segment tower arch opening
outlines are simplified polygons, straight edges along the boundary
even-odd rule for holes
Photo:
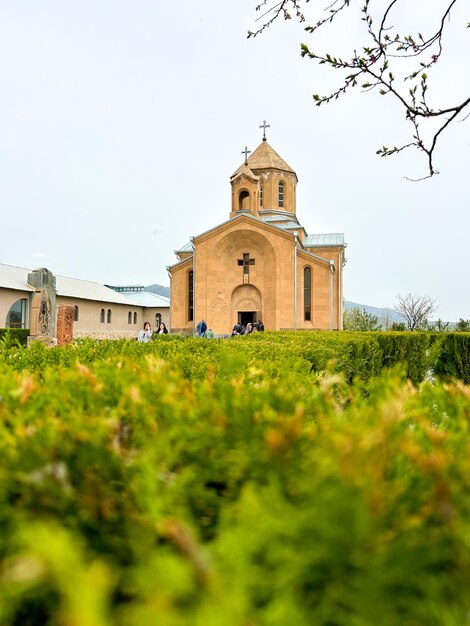
[[[239,195],[238,210],[242,211],[243,210],[249,210],[250,208],[250,196],[249,192],[245,189],[240,191]]]

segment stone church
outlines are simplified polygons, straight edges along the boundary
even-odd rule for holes
[[[268,126],[264,125],[263,141],[251,155],[245,148],[245,160],[230,178],[231,190],[231,210],[227,220],[211,229],[192,238],[188,244],[175,252],[179,261],[168,268],[171,278],[171,328],[173,332],[192,334],[198,321],[205,319],[209,328],[220,335],[229,333],[235,324],[262,320],[267,330],[285,330],[342,329],[343,271],[346,244],[342,233],[324,234],[308,234],[298,220],[296,213],[296,187],[298,180],[296,173],[266,140],[265,131]]]

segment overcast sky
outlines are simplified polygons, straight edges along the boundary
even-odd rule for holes
[[[260,38],[246,40],[246,31],[254,26],[256,0],[184,0],[168,2],[153,0],[0,0],[0,181],[1,237],[0,262],[31,268],[45,266],[57,274],[111,284],[169,284],[166,267],[177,261],[173,251],[194,237],[229,218],[231,195],[229,177],[243,161],[241,153],[246,144],[252,152],[261,141],[260,123],[269,122],[268,141],[298,174],[297,215],[308,233],[344,232],[347,243],[344,298],[373,306],[394,306],[397,293],[427,294],[438,299],[441,319],[470,318],[469,246],[470,204],[468,188],[470,147],[469,120],[454,125],[443,138],[435,159],[440,175],[416,184],[404,178],[426,175],[426,162],[417,150],[383,160],[374,154],[378,147],[409,140],[402,112],[387,98],[357,92],[331,105],[314,107],[312,93],[326,93],[334,78],[299,55],[300,43],[310,39],[294,21],[275,24]],[[462,8],[452,21],[452,37],[448,43],[449,61],[438,71],[444,104],[470,92],[468,19]],[[317,46],[317,51],[335,51],[331,35],[327,46]]]

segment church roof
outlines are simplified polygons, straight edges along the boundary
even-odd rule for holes
[[[27,274],[30,270],[4,264],[0,264],[0,288],[3,288],[31,292],[35,290],[27,282]]]
[[[134,303],[144,307],[151,308],[169,308],[170,304],[170,300],[167,297],[144,290],[137,292],[122,292],[126,296]]]
[[[290,172],[295,174],[294,170],[290,167],[270,145],[267,141],[263,140],[262,142],[250,156],[248,159],[248,165],[251,170],[275,169]]]
[[[191,252],[193,251],[193,246],[192,241],[190,241],[185,244],[185,245],[178,249],[174,251],[175,254]]]
[[[313,234],[307,235],[303,241],[303,247],[307,249],[310,248],[333,247],[346,247],[344,240],[344,233],[326,233],[324,234]],[[286,214],[286,219],[280,221],[279,216],[273,216],[271,211],[267,211],[265,215],[261,215],[261,221],[266,224],[277,229],[290,232],[297,229],[305,231],[304,227],[296,220],[294,214]],[[175,251],[175,255],[181,252],[192,252],[194,247],[191,241],[179,250]],[[239,217],[241,214],[197,236],[202,236]],[[253,219],[252,216],[247,216]]]
[[[257,181],[259,180],[259,176],[255,175],[249,167],[244,163],[244,164],[237,169],[235,173],[231,176],[231,180],[232,180],[242,175],[245,175],[252,180]]]
[[[280,224],[272,224],[279,227],[285,230],[299,229],[303,228],[298,221],[287,221]]]
[[[131,302],[129,298],[122,294],[120,294],[111,289],[93,281],[78,279],[55,275],[56,279],[57,296],[62,296],[97,301],[107,302],[119,304],[130,304]]]
[[[168,297],[149,291],[142,285],[126,285],[120,286],[104,285],[117,292],[121,293],[128,298],[133,301],[134,304],[149,308],[168,308],[170,305],[170,300]]]
[[[284,228],[286,224],[290,224],[294,223],[300,227],[300,224],[297,219],[293,215],[288,213],[285,219],[283,219],[278,216],[267,216],[261,215],[262,221],[266,223],[270,223]]]
[[[134,298],[137,294],[128,294],[119,293],[110,288],[95,282],[86,280],[64,277],[65,276],[54,275],[56,280],[56,287],[57,295],[67,297],[117,304],[123,304],[131,306],[166,306],[157,304],[146,305],[140,302],[138,298]],[[28,275],[32,270],[30,269],[0,264],[0,288],[4,288],[30,292],[36,290],[28,284],[27,279]]]
[[[290,172],[296,175],[294,171],[270,145],[265,139],[250,156],[247,160],[247,164],[243,163],[235,172],[231,177],[231,180],[243,174],[254,180],[258,180],[259,178],[252,170],[259,170],[274,169],[286,172]]]
[[[344,233],[328,233],[324,234],[312,234],[307,236],[303,243],[304,247],[320,247],[341,246],[345,246],[344,237]]]
[[[260,208],[259,213],[262,220],[266,222],[284,222],[293,220],[297,220],[296,214],[281,210],[270,209],[268,210],[261,210]]]

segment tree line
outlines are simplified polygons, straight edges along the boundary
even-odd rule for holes
[[[397,303],[393,309],[404,321],[391,321],[389,312],[383,319],[359,307],[355,307],[344,311],[343,318],[343,330],[360,331],[388,330],[399,331],[406,331],[431,330],[441,332],[449,331],[458,332],[470,332],[470,320],[462,318],[453,326],[448,322],[444,322],[440,319],[432,323],[430,318],[438,310],[437,299],[427,295],[423,296],[409,293],[405,295],[398,294]]]

